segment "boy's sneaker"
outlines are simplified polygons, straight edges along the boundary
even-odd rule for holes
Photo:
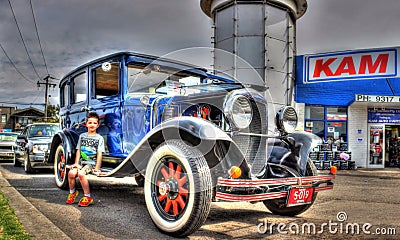
[[[77,190],[73,193],[68,194],[68,196],[66,202],[67,204],[71,204],[75,203],[75,201],[79,193]]]
[[[90,205],[94,203],[94,201],[92,197],[83,196],[85,197],[81,198],[78,204],[78,206],[83,207],[89,206]]]

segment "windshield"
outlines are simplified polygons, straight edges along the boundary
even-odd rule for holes
[[[186,95],[208,91],[217,91],[235,88],[241,88],[241,85],[230,81],[228,82],[215,79],[204,78],[203,76],[191,75],[189,73],[182,71],[179,72],[167,67],[162,67],[158,65],[154,65],[145,67],[141,67],[132,65],[128,65],[128,88],[130,93],[153,93],[171,95]]]
[[[17,133],[13,134],[9,133],[0,133],[0,141],[16,141],[18,135]]]
[[[35,125],[31,126],[28,136],[29,137],[46,137],[53,136],[57,131],[61,130],[61,129],[59,125]]]

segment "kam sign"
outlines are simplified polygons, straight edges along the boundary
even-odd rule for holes
[[[333,81],[356,80],[363,80],[376,78],[399,77],[398,68],[398,52],[400,48],[390,48],[388,49],[383,49],[359,51],[353,51],[325,54],[309,55],[304,57],[305,71],[304,82],[307,83]]]

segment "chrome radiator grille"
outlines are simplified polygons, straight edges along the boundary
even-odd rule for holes
[[[262,169],[266,162],[266,147],[267,139],[259,136],[235,135],[233,139],[246,158],[246,161],[251,165],[252,173],[255,174],[259,172]],[[249,127],[240,131],[245,133],[266,134],[268,129],[267,122],[267,106],[263,104],[259,103],[252,102],[253,113],[253,117]]]

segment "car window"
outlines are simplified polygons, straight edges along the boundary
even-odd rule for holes
[[[87,93],[86,88],[86,81],[87,77],[86,76],[86,72],[83,72],[72,78],[71,81],[73,88],[73,103],[76,103],[81,102],[86,100]]]
[[[93,87],[94,97],[97,98],[101,98],[109,96],[117,95],[119,92],[119,62],[114,62],[110,63],[106,62],[100,66],[92,70]]]
[[[172,93],[179,94],[179,89],[184,86],[195,85],[201,84],[201,78],[197,76],[190,75],[183,72],[179,72],[173,69],[156,65],[148,66],[146,67],[136,66],[129,64],[128,67],[128,91],[132,93],[138,92],[149,93],[171,94]]]
[[[70,92],[69,85],[67,82],[62,85],[64,86],[61,86],[61,96],[60,101],[61,99],[60,103],[61,101],[61,107],[67,106],[69,104],[69,100]]]
[[[37,137],[52,136],[58,131],[60,130],[60,127],[57,125],[32,125],[29,131],[29,136],[27,137]]]

